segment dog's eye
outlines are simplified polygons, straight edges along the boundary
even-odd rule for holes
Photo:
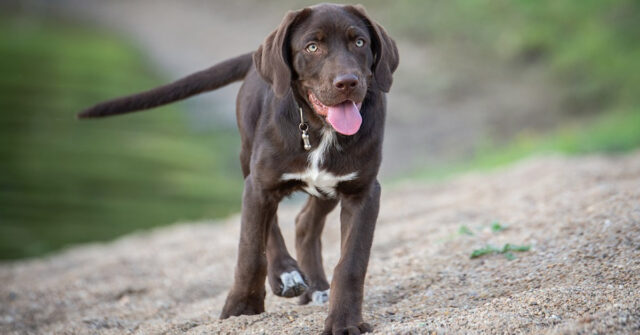
[[[312,44],[309,44],[306,48],[307,51],[311,53],[313,53],[317,51],[318,50],[318,46],[314,43],[310,43]]]
[[[359,48],[364,46],[365,45],[365,41],[362,39],[357,39],[355,42],[356,47],[360,47]]]

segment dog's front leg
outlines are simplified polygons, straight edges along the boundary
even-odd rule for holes
[[[357,334],[371,331],[371,326],[363,322],[362,309],[364,283],[379,207],[379,201],[381,190],[378,182],[374,181],[366,190],[358,194],[342,196],[341,202],[341,257],[335,269],[331,285],[329,310],[329,314],[325,322],[324,334]]]
[[[270,224],[277,210],[278,200],[260,188],[250,174],[245,180],[242,208],[241,230],[237,262],[233,287],[228,295],[220,317],[223,319],[231,316],[260,314],[264,312],[265,282],[267,271],[267,260],[265,251]]]

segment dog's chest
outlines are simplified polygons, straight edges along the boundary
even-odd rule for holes
[[[281,177],[281,181],[287,181],[296,180],[304,182],[306,184],[303,188],[307,193],[322,198],[327,197],[336,198],[336,188],[339,183],[356,179],[358,174],[355,171],[344,175],[337,175],[329,171],[319,168],[323,162],[329,148],[335,144],[335,132],[328,130],[324,130],[320,144],[309,155],[308,159],[309,163],[307,169],[301,172],[287,173],[283,173]]]

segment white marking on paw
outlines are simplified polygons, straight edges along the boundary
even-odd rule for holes
[[[286,292],[299,286],[307,287],[307,286],[299,272],[294,270],[286,273],[282,273],[280,277],[282,284],[282,293]]]
[[[321,291],[317,291],[313,292],[312,297],[312,303],[316,305],[321,305],[325,303],[329,300],[329,295],[330,289],[326,289],[328,290]]]
[[[308,193],[317,197],[324,198],[320,191],[332,198],[336,197],[335,187],[340,182],[348,181],[356,179],[358,174],[355,172],[340,176],[335,175],[328,171],[319,169],[324,160],[326,152],[330,146],[335,145],[336,137],[334,130],[325,129],[320,143],[317,148],[310,153],[308,157],[309,165],[307,169],[300,173],[285,173],[281,176],[281,180],[285,181],[292,180],[300,180],[307,184],[304,190]]]

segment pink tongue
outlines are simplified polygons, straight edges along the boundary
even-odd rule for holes
[[[362,122],[362,118],[355,103],[351,101],[346,101],[338,105],[328,107],[327,121],[331,124],[336,131],[344,135],[354,135],[359,129]]]

